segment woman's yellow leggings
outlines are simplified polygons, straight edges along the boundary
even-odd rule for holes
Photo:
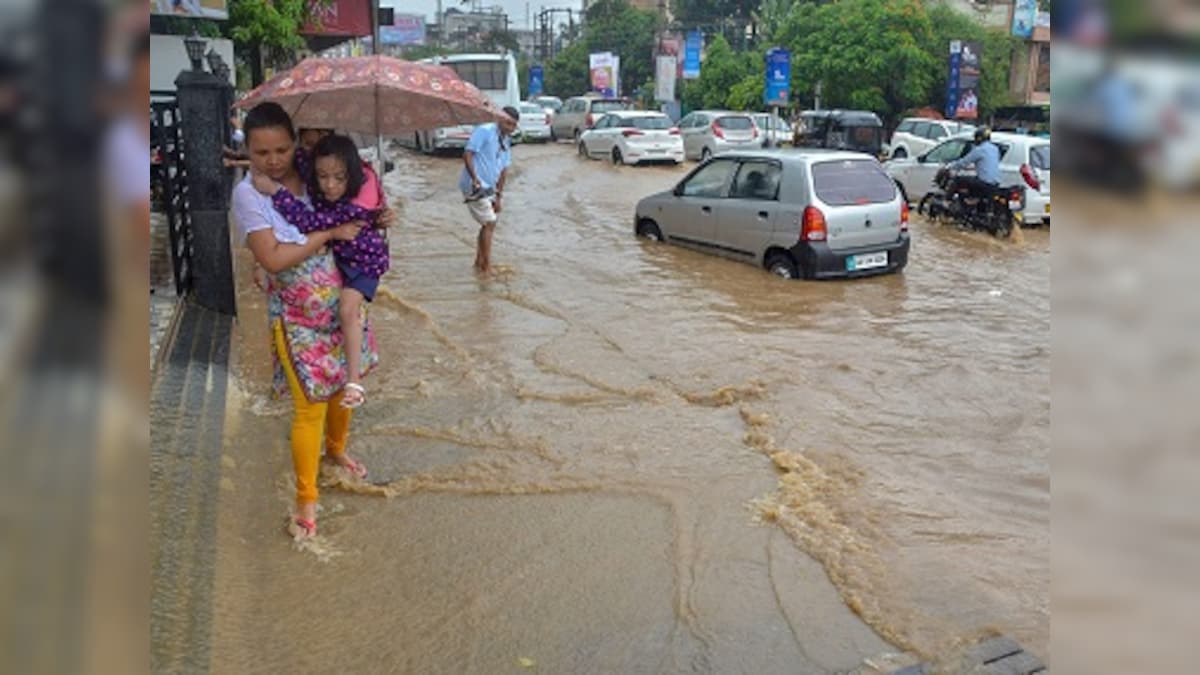
[[[281,322],[277,321],[273,328],[274,344],[290,388],[294,409],[291,431],[291,447],[296,481],[297,503],[315,502],[318,498],[317,478],[319,469],[322,435],[324,439],[326,453],[332,458],[344,453],[348,435],[352,411],[339,405],[345,391],[340,391],[326,402],[309,402],[291,363]]]

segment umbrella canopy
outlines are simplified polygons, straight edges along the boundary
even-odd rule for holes
[[[421,130],[494,121],[504,113],[485,95],[474,86],[460,79],[451,68],[430,64],[409,62],[397,58],[377,56],[332,59],[316,57],[306,59],[290,70],[277,75],[250,92],[235,105],[247,109],[263,102],[277,102],[289,113],[297,127],[316,127],[381,136],[398,136]]]

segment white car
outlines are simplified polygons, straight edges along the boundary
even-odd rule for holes
[[[975,126],[950,120],[936,120],[921,118],[906,118],[898,126],[885,150],[886,156],[896,159],[921,155],[948,138],[966,132],[974,132]]]
[[[1048,223],[1050,218],[1050,139],[1010,133],[994,132],[990,138],[1001,150],[1001,185],[1025,185],[1025,204],[1024,223],[1031,225]],[[928,152],[919,156],[889,160],[884,165],[885,171],[899,186],[905,199],[911,203],[918,203],[924,195],[935,189],[934,179],[938,171],[947,164],[966,155],[973,146],[973,133],[964,133],[945,141]]]
[[[581,134],[577,147],[581,156],[608,158],[615,164],[636,164],[644,162],[671,162],[678,165],[684,161],[684,147],[680,131],[664,113],[649,111],[617,111],[606,114],[598,120],[594,126]]]
[[[785,144],[791,145],[793,140],[793,131],[791,126],[779,116],[768,113],[756,113],[752,115],[756,125],[764,137],[764,143],[769,134],[773,147],[781,147]]]
[[[551,124],[552,114],[535,103],[524,102],[518,105],[519,116],[518,127],[522,141],[549,141],[551,137]]]

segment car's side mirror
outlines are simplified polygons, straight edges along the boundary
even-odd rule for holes
[[[923,154],[919,156],[918,155],[917,161],[921,163],[926,163],[928,155],[927,154]]]
[[[679,197],[683,196],[684,190],[684,185],[680,182],[673,190],[674,196]]]

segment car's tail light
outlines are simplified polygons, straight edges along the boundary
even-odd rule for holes
[[[680,129],[677,127],[673,127],[668,131],[669,135],[680,135],[681,133]]]
[[[759,135],[759,131],[756,125],[752,125],[752,138],[757,139]]]
[[[549,126],[552,122],[552,116],[548,111],[545,116],[545,123]]]
[[[813,206],[807,206],[803,213],[801,223],[801,231],[800,235],[801,241],[825,241],[827,238],[827,227],[824,214],[817,208]]]
[[[644,134],[642,131],[635,129],[626,129],[621,132],[624,137],[640,136]]]
[[[910,209],[906,201],[902,199],[901,202],[901,226],[900,228],[901,232],[907,232],[909,228],[910,213]]]
[[[1021,175],[1027,185],[1034,190],[1040,190],[1040,181],[1029,164],[1021,164],[1020,171]]]
[[[585,121],[587,128],[592,128],[594,123],[594,118],[592,113],[588,113],[586,116]]]
[[[723,129],[722,129],[715,120],[712,124],[712,132],[716,138],[724,139],[725,137]]]

